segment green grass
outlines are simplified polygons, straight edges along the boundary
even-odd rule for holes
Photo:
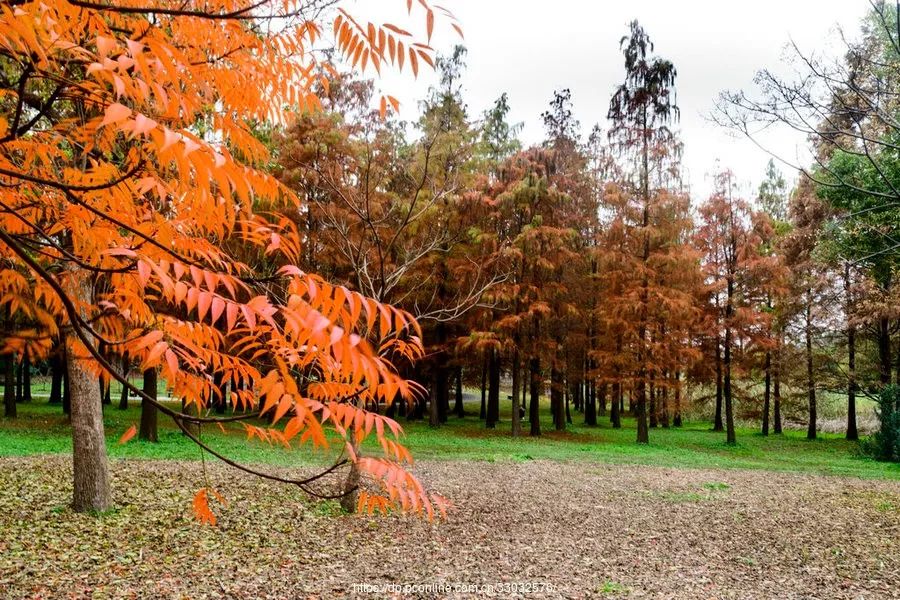
[[[763,437],[754,430],[738,429],[738,445],[726,446],[723,433],[711,431],[709,423],[688,423],[682,428],[651,429],[649,445],[636,445],[634,421],[626,418],[621,429],[613,429],[602,416],[598,428],[580,425],[581,415],[573,412],[575,423],[564,432],[552,432],[548,407],[543,407],[543,436],[514,438],[509,435],[509,416],[505,412],[497,429],[488,431],[476,415],[459,419],[451,416],[449,422],[439,428],[431,428],[425,423],[399,420],[405,431],[405,443],[415,457],[436,460],[522,461],[540,459],[618,464],[636,464],[680,468],[758,469],[868,478],[900,479],[900,465],[875,461],[860,454],[858,443],[845,441],[840,435],[822,433],[816,441],[806,441],[804,431],[787,430],[783,435]],[[18,419],[0,419],[0,456],[16,456],[46,453],[66,453],[71,451],[70,427],[60,408],[36,401],[18,406]],[[136,405],[122,412],[113,405],[105,408],[104,418],[110,456],[118,458],[177,459],[199,460],[200,450],[183,436],[168,419],[160,415],[160,442],[155,444],[134,439],[123,445],[116,442],[130,425],[139,422],[139,409]],[[205,441],[231,458],[248,463],[261,463],[286,466],[325,461],[329,456],[313,453],[306,447],[287,450],[257,441],[248,441],[240,428],[224,433],[209,425],[202,430]],[[723,484],[713,482],[708,485],[709,491],[724,490]],[[373,453],[377,447],[367,446]]]

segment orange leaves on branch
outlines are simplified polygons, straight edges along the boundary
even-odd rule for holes
[[[452,13],[445,8],[431,5],[424,0],[420,0],[419,4],[425,9],[425,43],[416,42],[412,32],[391,23],[379,25],[369,22],[364,26],[343,9],[339,9],[332,28],[337,48],[355,70],[359,65],[361,71],[365,71],[367,64],[371,63],[376,72],[380,73],[381,64],[387,62],[402,71],[408,58],[414,77],[418,74],[418,63],[420,59],[434,68],[434,50],[430,45],[434,32],[436,20],[434,8],[440,10],[461,37],[462,30]],[[412,12],[412,4],[408,2],[408,12]],[[385,110],[382,104],[381,112],[383,116]]]
[[[211,488],[204,487],[198,490],[195,494],[192,505],[194,517],[203,524],[208,524],[214,527],[217,522],[217,518],[209,506],[210,494],[223,506],[227,506],[225,499],[219,492]]]
[[[334,74],[335,66],[319,62],[313,50],[322,35],[323,23],[300,16],[301,0],[266,0],[245,15],[246,0],[223,0],[200,4],[219,15],[214,20],[141,10],[135,5],[128,12],[80,6],[67,2],[32,2],[0,9],[0,51],[10,64],[5,76],[20,83],[0,109],[0,201],[9,208],[0,214],[0,228],[46,253],[34,253],[40,270],[1,244],[0,298],[6,308],[43,342],[16,342],[18,351],[45,357],[62,327],[76,326],[55,284],[90,271],[95,291],[90,302],[75,301],[75,311],[108,343],[104,353],[162,373],[171,395],[201,409],[222,395],[222,382],[230,382],[236,408],[254,408],[262,398],[271,427],[247,426],[247,435],[283,445],[311,442],[316,447],[327,447],[330,435],[354,442],[374,434],[390,460],[407,461],[410,455],[398,444],[399,426],[354,404],[389,401],[416,391],[398,375],[391,358],[413,359],[422,356],[421,330],[409,315],[298,269],[303,239],[291,217],[302,208],[300,198],[266,171],[272,160],[256,125],[282,126],[302,111],[319,108],[318,85]],[[359,69],[409,62],[416,73],[419,59],[432,65],[434,51],[397,25],[361,24],[341,10],[332,27],[341,55]],[[202,522],[216,523],[208,501],[218,493],[204,487],[194,499],[194,512]],[[46,108],[32,120],[14,116],[21,92]],[[381,113],[400,110],[396,97],[385,96]],[[260,28],[256,16],[267,13],[286,15]],[[434,10],[425,3],[428,39],[435,28]],[[121,437],[122,444],[134,435],[134,426]]]

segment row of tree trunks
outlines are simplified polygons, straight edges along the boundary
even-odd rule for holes
[[[29,358],[26,356],[20,360],[16,360],[16,357],[10,355],[3,358],[4,372],[4,416],[8,418],[17,418],[17,403],[28,402],[32,401],[31,388],[31,367]]]

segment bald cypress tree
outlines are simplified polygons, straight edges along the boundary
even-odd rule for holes
[[[649,443],[647,415],[648,342],[649,328],[648,320],[649,284],[646,268],[651,255],[650,216],[651,192],[650,154],[652,146],[671,142],[674,136],[668,125],[678,120],[679,112],[675,97],[676,69],[671,61],[653,55],[654,47],[649,36],[635,19],[630,25],[630,33],[622,38],[620,44],[625,60],[626,80],[618,87],[611,100],[608,115],[612,123],[610,139],[626,153],[634,155],[638,162],[636,190],[642,206],[640,227],[643,240],[640,258],[644,270],[639,298],[636,358],[637,370],[635,381],[637,429],[637,442]]]

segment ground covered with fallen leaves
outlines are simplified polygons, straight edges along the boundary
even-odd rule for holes
[[[415,470],[424,481],[455,503],[447,519],[432,523],[406,515],[367,517],[341,514],[334,503],[314,504],[291,488],[260,481],[216,465],[207,465],[208,478],[228,497],[216,527],[200,526],[191,515],[191,497],[204,482],[199,464],[168,461],[113,460],[116,510],[98,516],[73,514],[68,506],[70,467],[67,457],[0,458],[0,598],[303,598],[382,597],[719,598],[900,598],[900,483],[758,471],[674,469],[546,461],[503,462],[439,461],[417,463]]]

